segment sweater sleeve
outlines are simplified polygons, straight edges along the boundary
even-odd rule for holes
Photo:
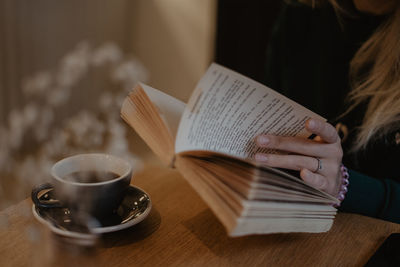
[[[339,209],[346,212],[357,213],[368,216],[382,219],[398,223],[400,223],[400,183],[389,179],[377,179],[364,175],[352,170],[349,170],[350,177],[349,181],[348,192],[345,199]]]

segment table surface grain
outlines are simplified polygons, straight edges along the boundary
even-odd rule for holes
[[[52,235],[46,227],[36,221],[31,213],[32,202],[27,199],[0,212],[0,266],[141,266],[318,266],[363,266],[388,235],[394,232],[400,232],[400,225],[358,215],[339,213],[332,228],[328,233],[316,234],[302,234],[298,233],[251,236],[229,239],[223,227],[205,204],[178,172],[158,165],[147,164],[144,169],[134,176],[132,183],[148,192],[153,202],[153,208],[149,216],[142,222],[128,229],[102,236],[96,246],[89,248],[72,245]]]

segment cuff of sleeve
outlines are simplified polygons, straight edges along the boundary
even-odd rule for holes
[[[349,182],[348,191],[345,198],[340,207],[340,210],[348,212],[357,213],[362,214],[367,216],[376,217],[380,214],[385,197],[385,186],[380,180],[369,177],[352,170],[349,170],[349,176],[350,174]]]
[[[366,216],[375,217],[394,222],[400,223],[400,184],[388,179],[377,179],[364,175],[352,170],[349,170],[350,177],[349,180],[350,182],[346,196],[339,209],[346,212],[358,213]]]

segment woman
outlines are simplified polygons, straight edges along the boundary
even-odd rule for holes
[[[273,31],[272,40],[267,54],[266,85],[281,92],[294,100],[327,118],[331,123],[314,120],[310,120],[305,124],[308,131],[317,135],[312,141],[298,138],[270,136],[263,135],[256,138],[257,145],[261,146],[290,152],[285,155],[257,154],[255,159],[269,166],[298,170],[303,180],[334,196],[345,194],[345,186],[341,186],[345,173],[341,167],[342,162],[349,168],[350,182],[346,196],[340,207],[344,211],[358,213],[400,223],[400,49],[400,0],[351,0],[339,2],[313,1],[309,3],[291,1],[282,7],[281,14]]]

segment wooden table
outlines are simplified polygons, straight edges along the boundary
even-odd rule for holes
[[[330,232],[321,234],[280,234],[234,238],[227,237],[224,228],[195,192],[176,171],[157,166],[150,165],[133,178],[133,183],[148,192],[153,202],[153,209],[148,218],[132,228],[103,236],[97,246],[89,249],[68,245],[51,235],[47,228],[36,222],[31,213],[31,201],[27,199],[0,212],[0,266],[86,266],[90,265],[97,266],[362,266],[391,232],[400,232],[400,225],[358,215],[339,213]]]

